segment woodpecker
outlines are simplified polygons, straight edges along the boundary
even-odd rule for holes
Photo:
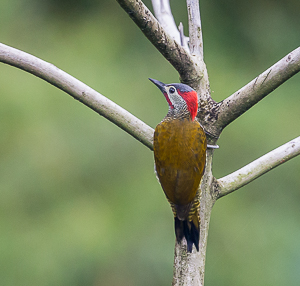
[[[165,84],[157,80],[149,78],[161,91],[164,95],[168,103],[169,107],[168,113],[162,121],[156,126],[153,140],[155,166],[156,174],[164,192],[172,208],[175,222],[175,233],[177,242],[180,244],[184,236],[187,242],[187,251],[192,253],[193,243],[197,251],[199,251],[200,221],[199,211],[200,205],[199,199],[201,192],[199,185],[204,172],[206,157],[207,142],[205,133],[199,122],[195,119],[198,111],[198,94],[188,85],[176,83],[172,84]]]

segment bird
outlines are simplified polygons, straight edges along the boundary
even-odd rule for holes
[[[149,78],[160,90],[163,94],[169,106],[167,114],[161,122],[156,126],[153,139],[153,144],[155,167],[156,175],[174,214],[175,234],[177,242],[180,244],[185,236],[187,244],[187,252],[191,253],[194,245],[199,252],[200,225],[200,217],[199,213],[201,192],[199,186],[205,170],[207,142],[205,131],[196,119],[198,108],[198,95],[196,91],[186,84],[179,83],[165,84],[155,79]]]

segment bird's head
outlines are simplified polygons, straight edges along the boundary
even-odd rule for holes
[[[149,80],[153,82],[161,91],[164,95],[169,105],[169,111],[176,114],[186,113],[188,111],[192,120],[194,120],[197,114],[198,108],[198,96],[196,91],[189,86],[181,83],[165,84],[157,80],[149,78]]]

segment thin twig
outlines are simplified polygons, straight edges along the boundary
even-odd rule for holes
[[[300,71],[300,46],[279,61],[239,90],[227,98],[219,104],[218,109],[219,109],[216,123],[214,124],[214,128],[220,133],[222,129],[233,121],[275,89],[291,77]]]
[[[300,154],[300,137],[296,138],[268,153],[256,160],[236,171],[231,174],[217,180],[219,187],[219,197],[222,197],[238,189],[254,180],[267,172],[291,159]]]
[[[154,130],[143,122],[121,107],[83,83],[55,66],[36,57],[24,52],[0,43],[0,62],[2,62],[21,69],[30,73],[46,81],[62,90],[89,107],[115,124],[124,130],[152,150],[153,134]]]
[[[178,28],[180,36],[180,40],[181,46],[183,46],[188,52],[189,50],[188,43],[189,39],[188,41],[189,38],[184,35],[184,27],[182,23],[181,21]]]

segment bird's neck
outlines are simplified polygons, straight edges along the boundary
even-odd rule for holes
[[[183,107],[182,109],[175,109],[169,108],[169,110],[164,120],[181,119],[190,119],[191,121],[191,115],[188,109]]]

